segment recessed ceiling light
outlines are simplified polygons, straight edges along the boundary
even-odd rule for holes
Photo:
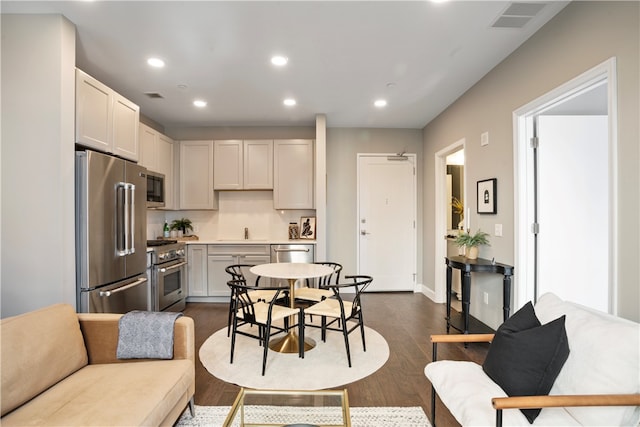
[[[165,62],[161,59],[157,58],[149,58],[147,61],[148,65],[149,65],[156,68],[161,68],[165,66]]]
[[[279,66],[283,66],[287,64],[288,62],[288,58],[283,56],[273,56],[271,59],[271,63],[274,65]]]
[[[296,100],[291,98],[290,98],[283,100],[284,105],[289,106],[295,106],[296,104]]]
[[[383,99],[379,99],[374,102],[374,105],[379,108],[385,107],[387,105],[387,101]]]
[[[197,107],[202,108],[207,106],[207,102],[203,100],[194,100],[193,103],[193,105]]]

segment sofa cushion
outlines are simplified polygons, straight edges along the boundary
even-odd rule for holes
[[[193,363],[189,360],[163,360],[93,365],[88,365],[41,394],[25,405],[8,414],[2,418],[2,426],[61,426],[65,425],[88,426],[155,426],[163,424],[175,406],[182,401],[181,408],[185,408],[190,395],[189,390],[194,381]]]
[[[488,426],[495,425],[496,412],[491,403],[491,399],[495,397],[507,397],[506,393],[486,375],[481,366],[473,362],[444,360],[427,364],[425,374],[436,390],[442,402],[462,426]],[[550,426],[576,426],[581,425],[562,408],[545,408],[536,419],[533,425]],[[530,426],[529,420],[517,409],[503,410],[503,426]]]
[[[21,315],[2,319],[1,326],[2,345],[1,350],[1,411],[3,415],[17,407],[84,366],[88,363],[87,355],[77,316],[74,309],[70,305],[58,304]]]
[[[576,304],[564,301],[552,294],[545,294],[539,298],[535,306],[536,313],[541,322],[546,322],[563,314],[566,315],[566,329],[570,342],[571,352],[563,368],[552,387],[550,394],[575,394],[640,393],[640,324],[633,322]],[[572,407],[567,409],[582,425],[616,425],[637,426],[640,419],[640,407],[608,407],[604,408]]]
[[[503,323],[498,329],[488,351],[483,367],[488,376],[494,381],[510,396],[547,395],[551,389],[553,384],[569,354],[569,349],[564,324],[566,318],[562,316],[544,325],[541,324],[535,314],[533,305],[529,302]],[[542,409],[522,409],[523,414],[532,424]]]

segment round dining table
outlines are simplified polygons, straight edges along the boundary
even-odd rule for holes
[[[329,275],[333,272],[332,268],[321,264],[305,263],[268,263],[256,265],[250,268],[251,273],[260,276],[277,279],[287,279],[289,286],[290,298],[290,307],[295,309],[295,282],[300,279],[308,279],[322,277]],[[285,336],[270,343],[269,348],[280,353],[297,353],[299,348],[299,336],[291,329]],[[304,338],[304,350],[307,351],[315,348],[315,340],[308,338]],[[304,319],[299,320],[304,322]]]

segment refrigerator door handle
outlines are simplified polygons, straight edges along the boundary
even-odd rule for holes
[[[134,232],[135,228],[134,219],[135,215],[134,211],[135,207],[134,201],[135,193],[135,185],[120,181],[117,185],[117,211],[116,220],[117,224],[116,228],[117,252],[118,256],[123,256],[131,254],[135,252],[134,243]]]
[[[128,208],[128,213],[129,219],[128,224],[129,226],[127,232],[127,253],[131,254],[135,253],[135,185],[127,182],[127,187],[129,191],[129,195],[130,197],[127,204]]]
[[[127,227],[128,223],[126,211],[126,183],[120,181],[116,186],[116,254],[119,256],[123,256],[127,255]]]

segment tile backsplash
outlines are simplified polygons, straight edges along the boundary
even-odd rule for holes
[[[293,222],[299,223],[301,216],[315,216],[315,210],[274,210],[273,205],[273,191],[220,191],[219,196],[219,210],[175,211],[153,210],[147,210],[147,239],[154,239],[161,235],[165,219],[171,223],[174,219],[188,218],[193,222],[194,232],[201,240],[244,240],[244,228],[248,227],[250,240],[286,240],[288,236],[288,223]]]

